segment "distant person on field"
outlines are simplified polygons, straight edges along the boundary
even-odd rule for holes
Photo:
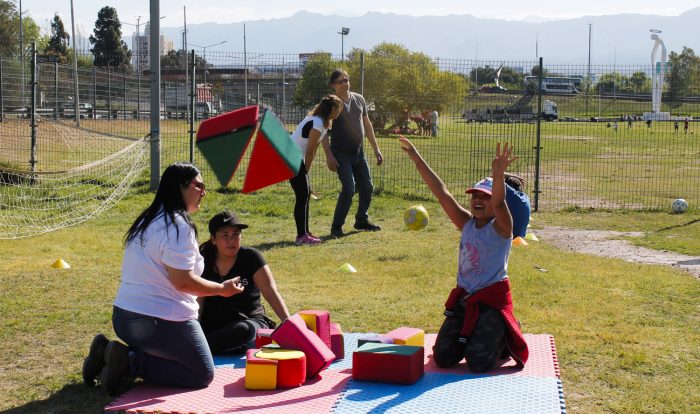
[[[433,350],[434,360],[439,367],[451,367],[466,358],[468,367],[474,372],[486,372],[495,367],[502,354],[510,355],[516,362],[518,367],[523,367],[528,358],[529,352],[518,322],[514,316],[507,271],[513,233],[513,221],[506,202],[506,187],[505,180],[506,168],[517,158],[512,156],[513,147],[497,144],[495,157],[492,163],[492,178],[485,178],[466,191],[471,194],[470,209],[466,209],[459,204],[436,173],[430,167],[407,138],[400,137],[401,147],[415,164],[418,171],[453,223],[462,233],[459,250],[459,260],[457,276],[457,287],[452,290],[445,305],[445,319],[439,331]]]
[[[646,121],[646,124],[647,128],[651,128],[652,124],[652,120],[650,119]]]
[[[236,280],[209,281],[201,277],[204,267],[204,258],[200,255],[196,235],[196,228],[188,215],[199,210],[201,202],[206,193],[205,185],[197,168],[188,163],[175,163],[166,168],[162,175],[153,202],[139,215],[126,233],[120,285],[114,302],[112,320],[114,331],[127,345],[117,341],[109,341],[102,333],[95,336],[83,365],[82,375],[86,385],[93,385],[99,375],[103,386],[110,395],[118,394],[130,378],[142,378],[145,382],[156,385],[192,388],[202,388],[208,386],[214,378],[213,358],[198,319],[198,296],[232,296],[242,292],[245,288]]]
[[[343,109],[343,101],[335,95],[326,95],[299,124],[296,128],[291,137],[304,156],[302,163],[296,176],[288,180],[295,194],[294,218],[296,225],[295,245],[311,245],[321,243],[321,239],[313,235],[309,228],[309,205],[312,192],[309,173],[319,145],[326,137],[327,131]]]
[[[674,132],[677,134],[679,130],[679,125],[678,121],[674,121]]]
[[[199,247],[204,260],[204,270],[201,277],[216,283],[222,283],[229,280],[243,287],[243,291],[231,297],[210,296],[198,299],[200,306],[200,322],[210,349],[214,355],[243,353],[254,344],[257,330],[275,328],[276,323],[267,316],[260,299],[262,295],[282,322],[290,316],[284,300],[277,289],[274,277],[261,252],[253,248],[242,246],[242,230],[248,228],[233,212],[225,211],[212,217],[208,225],[210,239]]]
[[[684,133],[687,134],[688,132],[689,126],[689,122],[688,118],[685,118],[684,121]]]
[[[430,118],[430,111],[426,109],[422,112],[422,116],[424,120],[424,128],[423,135],[428,136],[431,134],[431,130],[432,126]]]
[[[438,120],[439,116],[438,112],[435,108],[429,115],[431,127],[431,132],[433,137],[437,137],[438,125]]]
[[[334,122],[331,131],[330,144],[327,139],[322,141],[328,168],[336,172],[341,183],[342,187],[338,197],[331,227],[331,236],[336,237],[343,237],[343,226],[350,209],[355,192],[359,193],[357,211],[355,215],[354,229],[362,231],[380,231],[381,227],[369,221],[368,210],[371,203],[372,195],[374,189],[368,163],[364,151],[364,137],[367,136],[376,157],[378,166],[382,164],[384,159],[377,143],[372,125],[368,116],[367,105],[363,96],[350,90],[350,82],[349,75],[343,69],[336,69],[330,76],[329,83],[337,95],[344,103],[342,112]]]
[[[628,129],[631,129],[633,126],[633,120],[631,115],[627,115],[627,125]]]

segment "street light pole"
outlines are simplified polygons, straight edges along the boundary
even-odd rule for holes
[[[341,61],[345,61],[344,52],[344,37],[349,34],[350,29],[346,27],[342,27],[340,32],[337,33],[341,35]]]

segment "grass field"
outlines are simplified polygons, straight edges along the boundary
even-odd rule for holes
[[[568,413],[697,413],[700,409],[700,319],[698,311],[700,283],[684,272],[662,266],[649,266],[567,252],[545,243],[535,243],[513,249],[509,265],[516,314],[527,333],[552,333],[557,344]],[[152,200],[145,181],[115,208],[88,223],[36,237],[0,242],[0,314],[0,349],[0,411],[10,413],[97,413],[110,399],[99,389],[85,389],[80,382],[80,367],[93,334],[101,331],[112,337],[111,306],[119,281],[122,236],[137,214]],[[316,246],[298,247],[293,245],[292,192],[285,183],[252,195],[210,192],[205,199],[202,211],[194,215],[203,242],[206,238],[206,220],[226,206],[238,212],[251,227],[244,232],[244,243],[263,250],[291,312],[310,308],[327,309],[346,332],[384,332],[403,325],[420,327],[433,334],[440,327],[443,302],[455,281],[458,235],[434,201],[422,201],[432,216],[430,226],[421,232],[406,231],[402,222],[403,209],[414,202],[385,194],[374,199],[371,216],[384,227],[380,233],[357,233]],[[652,247],[697,253],[700,236],[700,218],[696,212],[678,216],[657,212],[571,210],[563,212],[535,214],[533,229],[547,225],[644,231],[642,242]],[[336,198],[324,193],[312,205],[311,230],[326,237]],[[51,263],[61,257],[73,266],[63,271],[50,269]],[[336,269],[347,261],[359,270],[356,274],[339,273]]]

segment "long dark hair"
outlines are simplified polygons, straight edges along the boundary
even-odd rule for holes
[[[182,195],[182,188],[190,184],[200,173],[199,169],[188,163],[174,163],[166,168],[161,177],[160,182],[153,201],[137,218],[127,232],[124,239],[124,243],[127,244],[138,237],[143,244],[143,233],[152,222],[161,214],[161,209],[165,217],[165,224],[166,228],[175,222],[175,215],[179,214],[197,235],[197,230],[194,224],[190,219],[186,211],[186,207]],[[179,231],[176,225],[176,237],[179,237]]]
[[[324,126],[327,129],[330,125],[331,121],[330,117],[332,112],[334,108],[341,108],[343,104],[342,100],[337,96],[332,94],[328,94],[322,98],[320,102],[310,111],[309,115],[318,116],[323,120]]]

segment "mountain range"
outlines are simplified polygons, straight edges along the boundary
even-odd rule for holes
[[[245,27],[246,50],[250,53],[303,53],[323,51],[339,56],[353,48],[370,49],[383,41],[402,44],[412,51],[420,51],[432,57],[490,61],[535,61],[538,54],[547,63],[580,65],[588,62],[590,27],[590,64],[611,65],[650,65],[653,42],[650,38],[649,29],[662,30],[661,36],[668,51],[680,52],[685,45],[700,53],[700,6],[677,16],[661,16],[630,13],[604,16],[591,16],[555,21],[539,21],[535,16],[522,22],[479,18],[469,15],[425,16],[418,17],[388,13],[371,12],[357,17],[326,15],[303,11],[286,18],[264,19],[225,24],[218,23],[188,24],[188,44],[208,45],[227,40],[225,44],[209,48],[207,53],[228,52],[243,52]],[[162,33],[175,44],[176,50],[182,47],[182,28],[162,27]],[[338,33],[343,26],[351,30],[346,37]]]

